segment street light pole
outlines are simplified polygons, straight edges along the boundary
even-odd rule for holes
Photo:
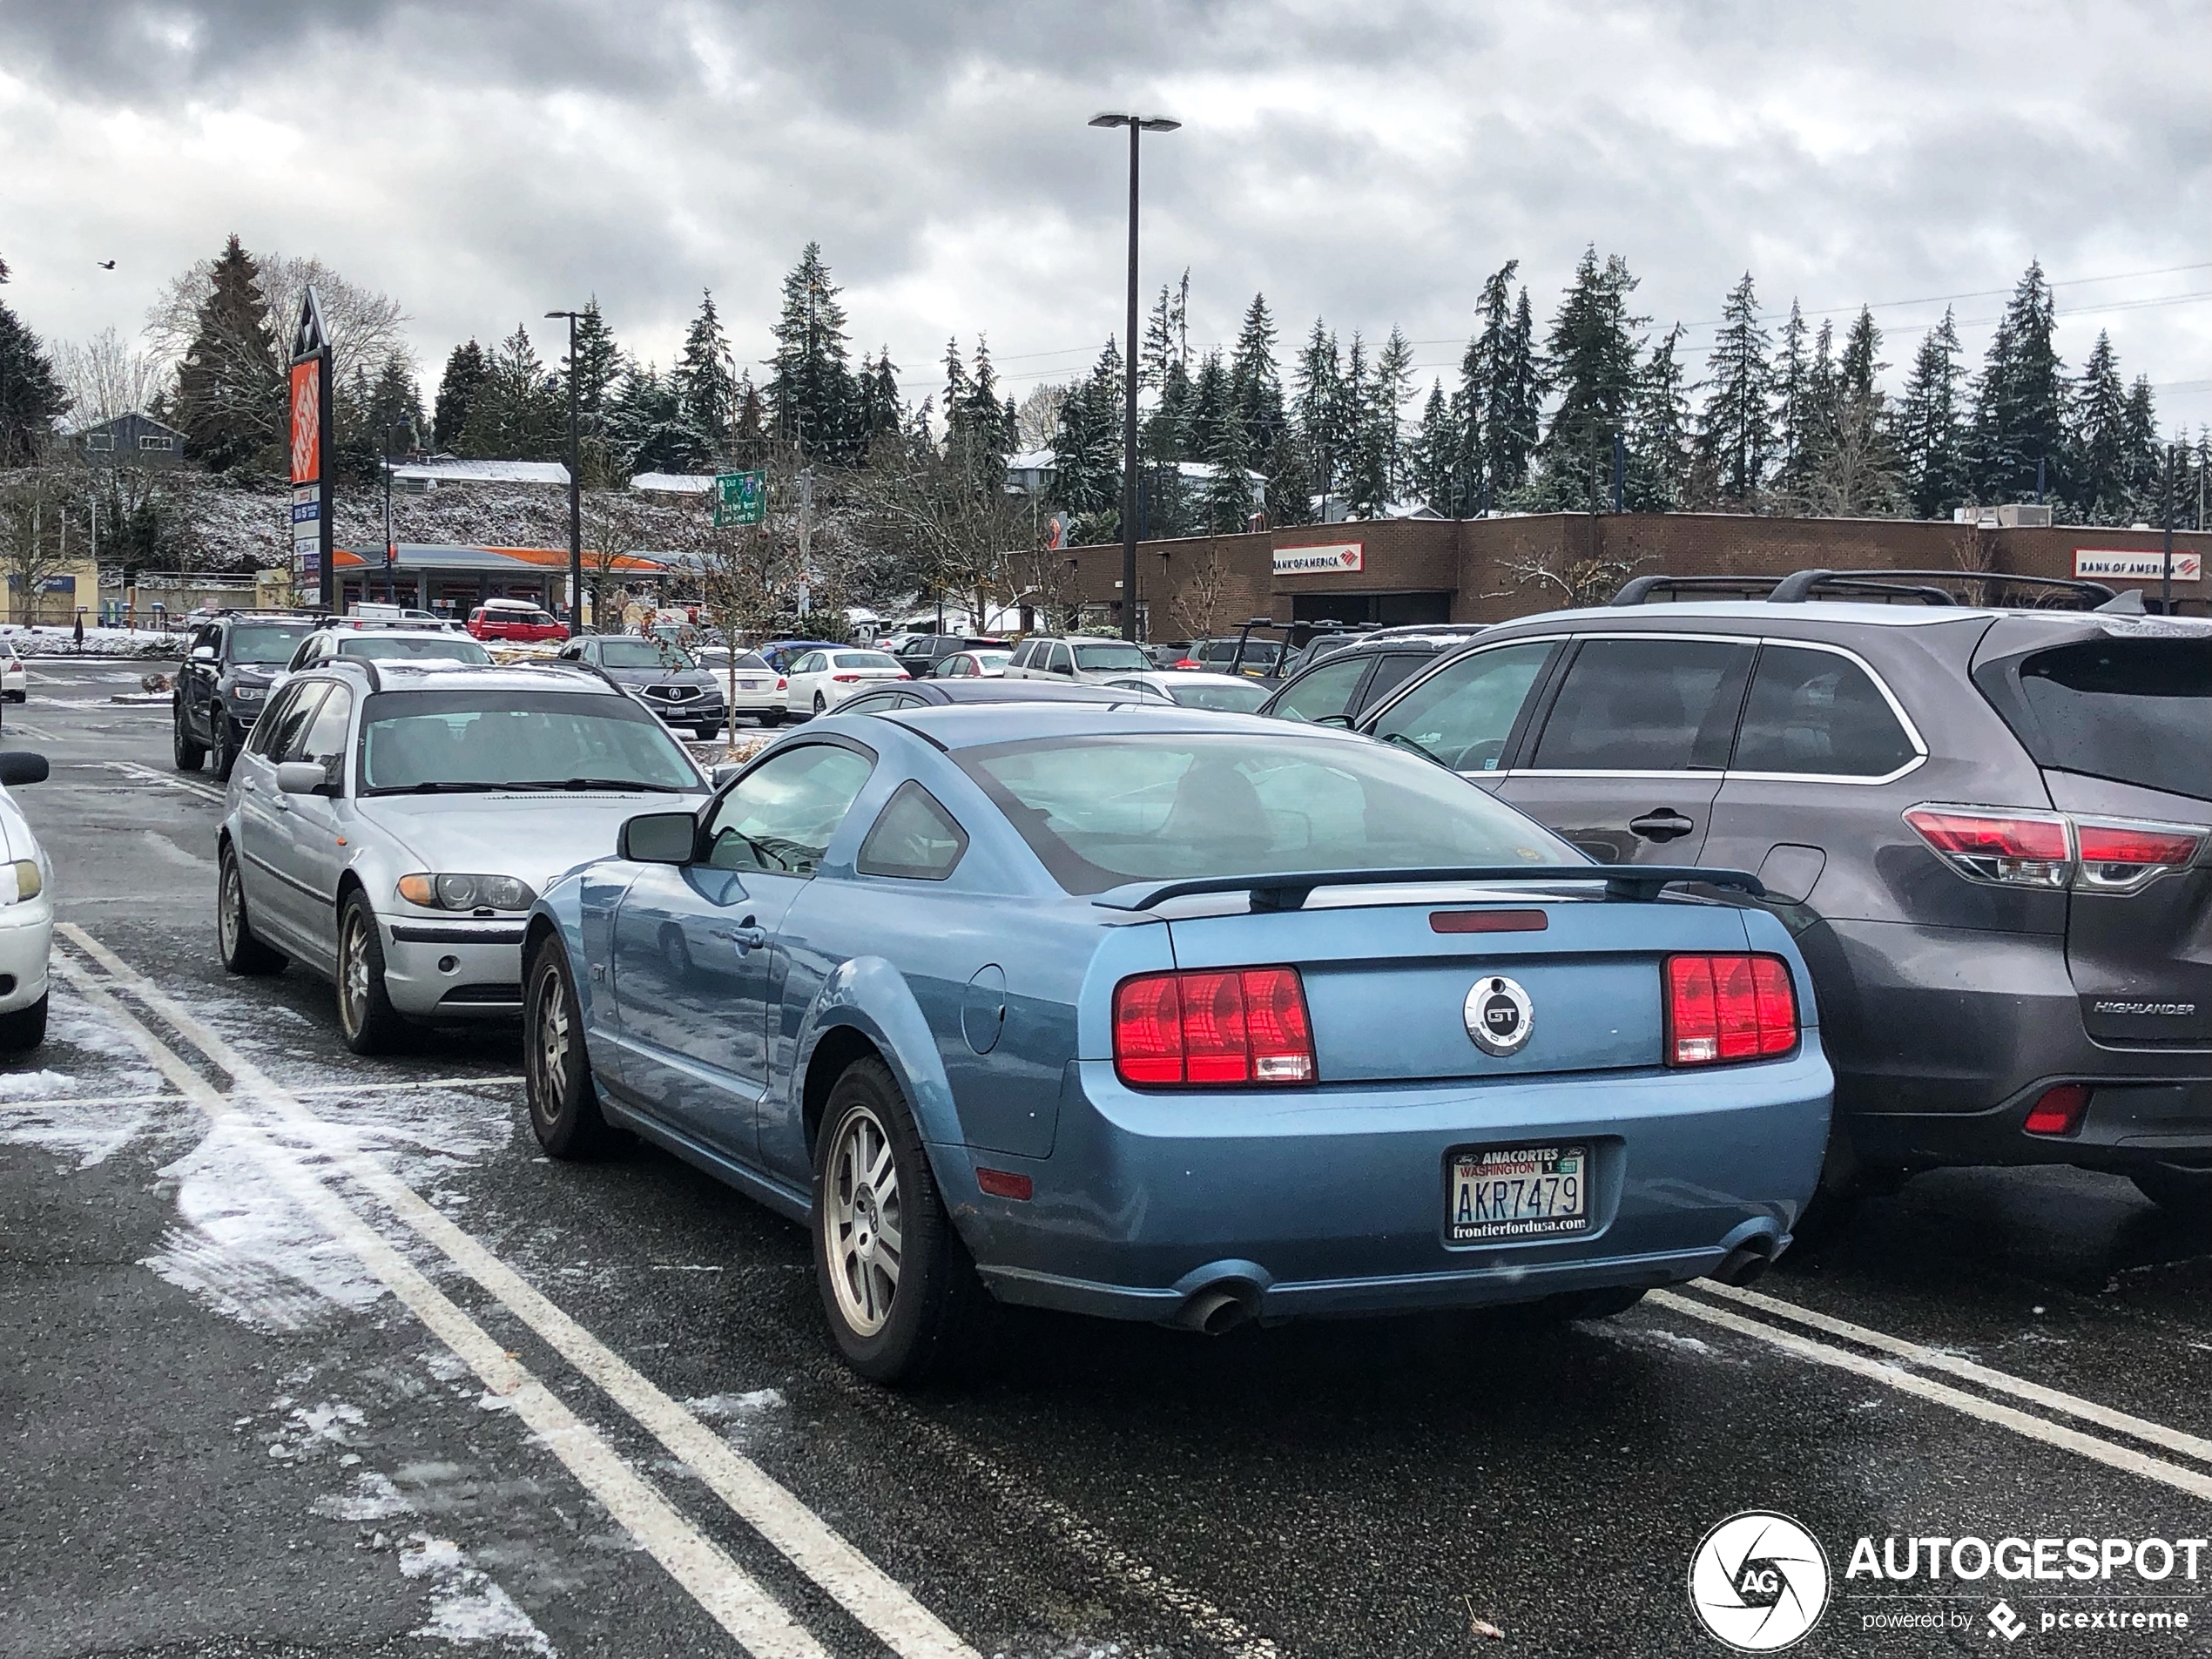
[[[1136,579],[1137,517],[1139,486],[1137,472],[1139,347],[1137,337],[1139,303],[1139,143],[1141,132],[1170,132],[1182,125],[1171,118],[1125,112],[1103,112],[1091,118],[1089,125],[1103,128],[1127,126],[1130,144],[1127,294],[1127,319],[1124,351],[1124,432],[1121,523],[1123,545],[1122,635],[1127,640],[1137,639]]]
[[[569,332],[568,371],[568,448],[570,555],[569,609],[570,637],[580,637],[582,631],[582,581],[578,434],[578,384],[576,340],[577,321],[585,314],[571,310],[546,312],[546,319],[566,318]]]
[[[2170,442],[2167,448],[2163,496],[2163,529],[2161,604],[2161,615],[2173,615],[2173,574],[2174,501],[2177,449]]]

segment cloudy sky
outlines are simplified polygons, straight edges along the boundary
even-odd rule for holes
[[[1321,314],[1339,332],[1406,330],[1423,365],[1449,373],[1482,275],[1516,257],[1545,315],[1585,243],[1624,255],[1642,280],[1639,308],[1707,343],[1723,291],[1748,268],[1768,308],[1846,311],[1873,301],[1898,363],[1951,295],[1975,356],[2006,290],[2032,256],[2057,280],[2064,354],[2076,365],[2107,327],[2128,373],[2149,373],[2169,421],[2212,422],[2212,10],[2201,0],[1865,0],[1859,3],[1251,0],[0,0],[0,252],[16,270],[8,300],[51,339],[137,328],[163,280],[236,231],[251,249],[309,254],[402,300],[428,380],[453,343],[597,294],[628,345],[665,361],[703,288],[713,289],[741,361],[763,357],[780,275],[817,239],[846,290],[856,351],[887,343],[918,400],[948,334],[987,336],[1015,390],[1078,372],[1121,321],[1126,141],[1084,125],[1096,110],[1136,106],[1186,124],[1145,146],[1146,287],[1190,269],[1193,341],[1224,338],[1256,289],[1294,337]]]

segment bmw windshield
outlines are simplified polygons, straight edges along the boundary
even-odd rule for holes
[[[688,757],[658,721],[626,698],[502,690],[491,698],[482,692],[388,693],[370,698],[365,712],[361,755],[362,792],[366,795],[542,790],[636,790],[649,792],[693,792],[705,787]]]

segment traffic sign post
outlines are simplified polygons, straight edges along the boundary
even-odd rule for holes
[[[289,373],[289,467],[292,491],[289,528],[293,550],[293,570],[298,601],[320,609],[336,597],[333,570],[333,394],[330,349],[313,287],[303,296]]]
[[[765,475],[758,471],[717,474],[715,480],[714,524],[718,529],[731,525],[759,524],[765,520]]]

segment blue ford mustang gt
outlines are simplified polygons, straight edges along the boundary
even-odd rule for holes
[[[1757,883],[1741,873],[1597,866],[1513,809],[1422,759],[1341,732],[1201,712],[1047,704],[931,707],[819,719],[765,751],[698,813],[649,813],[625,824],[617,855],[570,871],[535,907],[524,948],[528,1099],[536,1134],[554,1157],[584,1156],[611,1123],[635,1130],[810,1228],[822,1301],[838,1347],[864,1375],[900,1381],[951,1358],[986,1291],[1001,1300],[1217,1330],[1238,1321],[1523,1301],[1571,1317],[1619,1312],[1649,1287],[1705,1274],[1746,1278],[1780,1251],[1817,1179],[1832,1089],[1803,961],[1774,916],[1714,898]]]

